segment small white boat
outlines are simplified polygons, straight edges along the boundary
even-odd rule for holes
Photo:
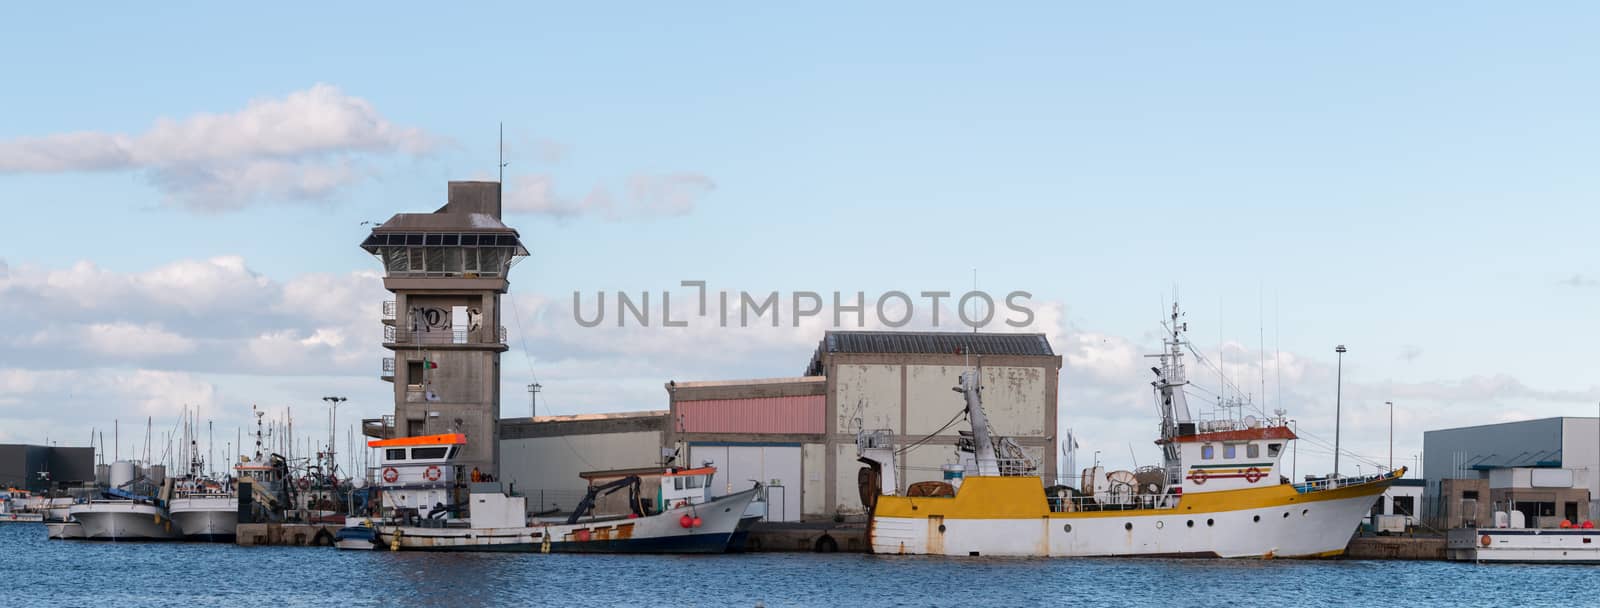
[[[44,512],[29,508],[29,504],[33,500],[25,490],[10,489],[0,490],[0,523],[38,523],[44,521]]]
[[[82,525],[83,538],[91,540],[129,541],[147,540],[154,541],[177,540],[182,538],[182,531],[172,520],[165,509],[156,504],[139,500],[123,499],[119,500],[96,500],[75,505],[69,510],[70,518]]]
[[[181,494],[169,502],[168,510],[172,519],[178,526],[186,540],[213,542],[235,542],[238,519],[238,499],[233,493],[197,493]]]
[[[1525,527],[1526,517],[1519,511],[1495,511],[1495,528],[1461,528],[1447,531],[1446,558],[1452,561],[1468,561],[1480,563],[1549,563],[1600,564],[1600,529],[1579,527],[1549,529]]]

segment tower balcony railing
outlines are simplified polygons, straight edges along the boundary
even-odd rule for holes
[[[447,328],[428,331],[413,331],[385,325],[384,332],[384,342],[392,344],[418,345],[485,344],[505,344],[507,336],[506,327],[469,329],[455,329]]]
[[[384,357],[382,361],[381,377],[385,379],[392,380],[395,373],[395,358],[391,357]]]
[[[382,301],[381,314],[381,320],[394,320],[396,317],[396,302],[393,300]]]
[[[379,418],[363,419],[362,425],[363,436],[381,439],[393,438],[395,433],[395,418],[393,414],[386,414]]]

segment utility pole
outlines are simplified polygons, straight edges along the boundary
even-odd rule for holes
[[[1393,462],[1393,401],[1387,401],[1385,402],[1389,409],[1389,460],[1388,467],[1390,471],[1394,471]]]
[[[1336,382],[1336,432],[1333,475],[1336,484],[1339,477],[1340,445],[1340,428],[1342,404],[1342,356],[1347,350],[1345,346],[1341,344],[1336,346],[1335,350],[1338,356],[1338,362]]]
[[[542,389],[542,385],[536,382],[527,386],[530,394],[530,418],[536,416],[536,396]]]

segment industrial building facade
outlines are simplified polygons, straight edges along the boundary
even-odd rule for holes
[[[983,370],[984,402],[994,433],[1013,439],[1048,477],[1056,470],[1057,388],[1061,361],[1042,334],[827,331],[800,377],[747,380],[665,382],[668,411],[581,417],[546,417],[503,421],[501,435],[504,478],[525,494],[580,495],[586,485],[579,472],[655,465],[681,442],[688,449],[686,464],[711,463],[720,469],[712,493],[720,495],[746,489],[753,480],[765,484],[769,521],[820,520],[863,515],[855,441],[858,430],[889,430],[900,445],[918,444],[900,460],[902,485],[941,478],[943,465],[958,462],[955,450],[960,431],[967,430],[961,396],[952,391],[963,371],[977,366]]]
[[[1515,510],[1523,513],[1529,526],[1556,527],[1563,520],[1574,522],[1598,517],[1593,499],[1600,492],[1600,419],[1560,417],[1429,431],[1424,434],[1425,519],[1433,526],[1445,529],[1474,525],[1493,525],[1493,512]]]
[[[0,488],[14,487],[34,492],[42,492],[48,490],[52,484],[71,485],[95,482],[95,450],[91,447],[63,447],[17,444],[0,444]]]

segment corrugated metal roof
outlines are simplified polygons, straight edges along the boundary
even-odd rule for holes
[[[906,332],[886,331],[828,331],[824,337],[820,349],[829,353],[951,354],[963,351],[983,355],[1008,355],[1051,356],[1055,354],[1043,333]]]

